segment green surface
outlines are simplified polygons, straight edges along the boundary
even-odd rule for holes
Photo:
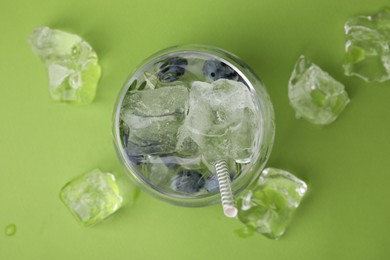
[[[349,17],[361,14],[370,14],[382,8],[388,1],[284,0],[216,1],[159,1],[105,1],[102,5],[95,1],[1,1],[0,6],[0,30],[1,34],[0,65],[0,134],[0,154],[2,170],[0,180],[0,260],[27,259],[232,259],[389,259],[390,200],[390,138],[390,82],[379,84],[368,84],[356,78],[344,77],[342,66],[344,50],[343,22]],[[267,86],[275,107],[277,128],[275,145],[268,165],[289,170],[308,183],[310,189],[285,236],[280,241],[273,241],[259,235],[243,239],[233,231],[242,227],[241,223],[223,216],[220,205],[194,209],[171,206],[142,192],[133,207],[122,208],[112,219],[90,228],[81,227],[58,198],[59,189],[68,181],[81,174],[97,167],[105,171],[121,172],[111,140],[111,123],[112,107],[117,94],[127,76],[145,57],[165,47],[184,43],[198,43],[214,45],[235,53],[248,63],[262,78]],[[48,82],[44,66],[32,52],[26,40],[35,26],[47,25],[79,34],[95,48],[99,56],[103,72],[94,103],[87,106],[75,106],[52,102],[49,97]],[[345,85],[352,101],[335,123],[323,128],[312,125],[303,120],[296,120],[287,98],[287,83],[296,60],[302,53]],[[16,233],[12,236],[5,235],[8,224],[16,224]]]

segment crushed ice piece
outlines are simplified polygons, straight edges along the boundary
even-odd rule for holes
[[[41,58],[42,61],[46,66],[49,79],[49,93],[54,100],[72,103],[91,103],[95,96],[97,84],[101,74],[101,69],[98,63],[98,56],[89,44],[77,35],[45,27],[40,27],[35,29],[29,38],[29,42],[34,53]]]
[[[390,79],[390,8],[386,8],[373,16],[360,16],[351,18],[346,21],[344,28],[346,37],[344,71],[347,76],[356,76],[368,82],[374,82],[372,81],[382,82]]]
[[[298,60],[289,81],[288,94],[291,106],[295,109],[297,118],[302,117],[313,124],[322,125],[330,124],[332,122],[336,119],[350,101],[343,85],[337,81],[319,67],[308,60],[302,55]]]
[[[142,171],[145,172],[145,176],[150,183],[151,184],[160,187],[166,185],[170,185],[172,178],[177,174],[179,170],[179,166],[173,157],[146,156],[147,158],[142,165]]]
[[[87,226],[95,224],[99,222],[114,213],[121,207],[123,199],[121,195],[114,175],[110,173],[102,173],[99,169],[95,169],[69,182],[61,189],[60,198],[62,201],[79,221],[83,224]]]
[[[122,104],[122,110],[121,114],[124,116],[130,113],[138,116],[147,117],[155,117],[172,115],[179,114],[183,114],[187,111],[188,93],[188,89],[183,86],[167,86],[163,87],[149,90],[137,91],[126,96]]]
[[[188,89],[183,86],[166,86],[157,89],[145,90],[130,93],[125,97],[121,111],[121,119],[130,130],[123,136],[128,139],[124,141],[127,154],[132,157],[135,156],[150,154],[167,154],[175,151],[177,142],[177,132],[183,121],[187,111],[188,95]]]
[[[250,189],[243,192],[239,197],[237,202],[238,208],[238,216],[239,220],[257,232],[273,239],[278,239],[283,235],[294,214],[307,190],[307,184],[287,171],[273,168],[267,168],[262,173],[255,186]]]
[[[254,140],[256,140],[255,134],[259,121],[256,117],[257,114],[251,94],[246,85],[240,82],[224,79],[220,79],[211,83],[201,82],[193,82],[189,97],[189,111],[178,134],[177,152],[180,154],[184,150],[189,152],[194,151],[199,151],[208,163],[214,166],[215,162],[220,159],[233,159],[241,163],[250,161],[252,155]]]

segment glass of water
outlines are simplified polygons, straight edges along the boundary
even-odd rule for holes
[[[237,57],[223,50],[214,47],[195,45],[185,45],[172,47],[158,52],[144,61],[129,78],[119,94],[114,108],[113,123],[114,144],[119,158],[126,172],[143,190],[158,198],[170,203],[182,206],[204,206],[216,203],[222,199],[223,204],[234,204],[233,196],[243,190],[258,177],[268,158],[273,144],[274,134],[274,114],[272,105],[264,85],[251,69]]]

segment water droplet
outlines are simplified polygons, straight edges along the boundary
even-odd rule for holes
[[[243,228],[236,230],[235,231],[236,234],[241,238],[247,238],[253,236],[255,231],[253,227],[248,226],[244,226]]]
[[[5,234],[8,236],[13,236],[16,232],[16,225],[14,224],[10,224],[6,226],[5,230]]]

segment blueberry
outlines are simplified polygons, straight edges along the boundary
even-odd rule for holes
[[[177,57],[175,57],[165,61],[160,67],[158,73],[158,77],[160,81],[165,83],[170,82],[176,81],[177,80],[182,76],[183,76],[186,70],[186,67],[188,63],[186,59]]]
[[[214,192],[219,191],[219,185],[218,178],[216,174],[214,174],[212,175],[206,179],[204,186],[207,191],[210,192]],[[230,181],[232,181],[233,180],[235,175],[234,173],[229,173]]]
[[[174,178],[172,185],[173,189],[176,191],[184,193],[188,193],[188,194],[197,192],[204,186],[205,182],[201,174],[196,171],[192,170],[183,170],[177,174]]]
[[[209,192],[214,192],[219,190],[219,185],[217,175],[213,174],[215,175],[213,175],[206,179],[204,187]]]
[[[239,76],[236,71],[235,71],[230,67],[224,63],[216,60],[206,60],[203,66],[203,73],[205,77],[212,81],[214,81],[222,78],[232,80],[236,80],[240,77]]]

